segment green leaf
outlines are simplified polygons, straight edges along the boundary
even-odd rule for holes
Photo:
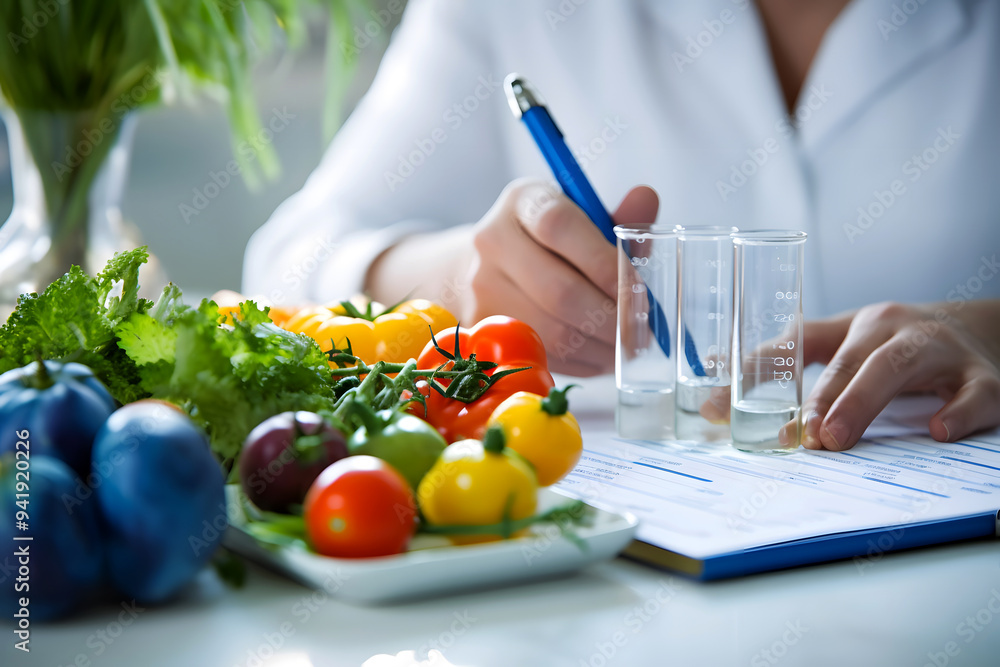
[[[150,393],[140,383],[141,379],[135,363],[115,342],[115,325],[119,320],[147,310],[150,302],[138,298],[138,275],[140,266],[148,259],[146,248],[142,247],[128,252],[116,254],[97,278],[91,278],[76,266],[46,288],[42,294],[25,294],[20,296],[15,311],[0,330],[0,372],[23,366],[40,354],[44,359],[74,361],[87,365],[106,386],[118,402],[125,403],[147,397]],[[119,296],[108,297],[116,289]]]
[[[126,320],[116,327],[115,332],[118,337],[118,346],[138,365],[154,364],[158,362],[165,362],[172,364],[175,360],[175,351],[177,336],[177,330],[165,326],[152,316],[146,313],[135,312]]]
[[[107,318],[114,322],[120,321],[139,309],[140,301],[138,294],[139,285],[138,278],[140,266],[148,261],[147,246],[142,246],[132,250],[116,253],[107,263],[105,268],[96,278],[96,287],[102,304],[106,303],[108,311]],[[118,283],[121,283],[121,296],[107,298]]]
[[[581,525],[586,526],[593,522],[594,510],[581,500],[573,500],[555,507],[543,513],[522,519],[514,520],[509,518],[510,500],[509,499],[500,523],[488,525],[437,525],[422,523],[418,531],[430,534],[449,535],[498,535],[505,539],[532,525],[542,523],[555,523],[563,536],[584,552],[590,547],[571,530],[571,526]]]
[[[241,588],[245,585],[246,577],[246,564],[242,557],[224,548],[219,548],[213,555],[211,563],[222,581],[233,588]]]
[[[41,296],[33,293],[20,295],[15,311],[0,330],[0,372],[25,365],[35,358],[36,352],[46,359],[61,359],[76,353],[103,346],[112,340],[111,325],[106,316],[95,284],[79,267],[73,266],[69,272],[47,287]]]

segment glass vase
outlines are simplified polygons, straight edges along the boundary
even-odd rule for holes
[[[135,113],[116,117],[90,112],[59,112],[3,109],[2,114],[7,130],[13,189],[13,208],[9,218],[0,229],[0,313],[5,319],[21,293],[40,292],[76,264],[92,275],[100,271],[113,253],[140,245],[137,232],[122,219],[120,204],[126,180],[132,140],[136,122]]]

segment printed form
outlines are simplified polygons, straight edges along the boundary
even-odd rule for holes
[[[584,428],[584,452],[576,469],[557,488],[595,505],[630,511],[640,519],[637,539],[699,560],[745,549],[826,535],[976,515],[1000,511],[1000,429],[949,444],[936,442],[926,435],[927,412],[918,401],[903,402],[895,410],[886,412],[866,433],[866,439],[847,452],[798,450],[784,455],[746,454],[722,444],[657,443],[619,439],[612,430]]]

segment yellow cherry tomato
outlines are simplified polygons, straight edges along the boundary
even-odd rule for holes
[[[431,525],[446,526],[487,526],[501,523],[506,515],[511,520],[525,519],[535,514],[537,506],[537,481],[534,471],[520,456],[505,447],[501,429],[488,430],[483,440],[461,440],[447,447],[419,484],[417,492],[417,499],[425,520]],[[459,544],[493,541],[501,539],[500,535],[454,535],[449,538]]]
[[[574,384],[562,389],[552,388],[547,397],[523,391],[513,394],[496,407],[487,423],[501,426],[505,434],[507,446],[520,454],[534,466],[540,486],[549,486],[566,476],[578,462],[582,452],[582,439],[579,425],[575,417],[567,411],[568,403],[565,394]]]

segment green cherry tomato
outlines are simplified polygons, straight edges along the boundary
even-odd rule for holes
[[[437,460],[447,443],[434,427],[416,416],[391,410],[385,410],[365,418],[365,424],[354,432],[347,442],[350,455],[364,454],[377,457],[385,461],[402,474],[412,488],[416,489],[420,481]]]

